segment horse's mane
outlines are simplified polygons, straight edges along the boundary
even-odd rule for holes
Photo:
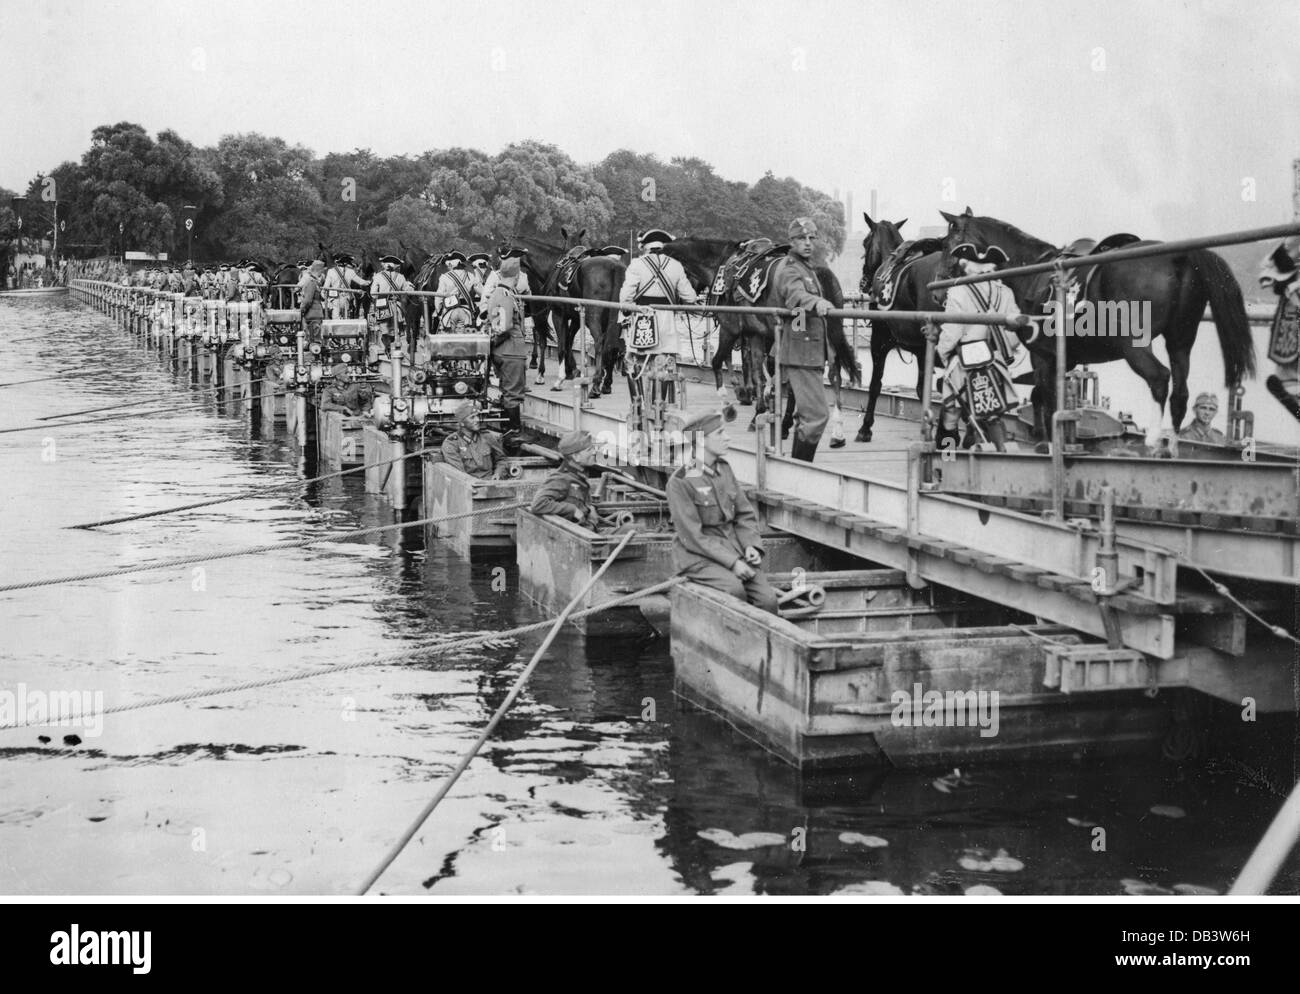
[[[1013,224],[990,216],[973,216],[968,219],[968,224],[978,223],[994,226],[1003,230],[1009,238],[1018,239],[1030,245],[1032,249],[1041,255],[1048,252],[1055,254],[1057,250],[1052,244],[1027,233]]]

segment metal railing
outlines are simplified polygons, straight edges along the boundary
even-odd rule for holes
[[[1286,238],[1300,233],[1300,223],[1289,223],[1211,236],[1207,236],[1135,247],[1120,248],[1092,255],[1072,257],[1060,256],[1050,260],[1000,269],[990,273],[975,274],[933,281],[926,286],[932,290],[1048,273],[1054,274],[1054,302],[1057,320],[1063,323],[1068,309],[1068,270],[1257,241]],[[1052,511],[1060,519],[1064,514],[1065,486],[1064,450],[1067,437],[1066,425],[1077,417],[1076,412],[1065,410],[1067,364],[1065,328],[1057,328],[1055,336],[1055,410],[1051,423],[1053,472]]]

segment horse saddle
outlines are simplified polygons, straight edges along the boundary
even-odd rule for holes
[[[761,300],[769,284],[772,272],[778,262],[785,257],[789,249],[789,244],[776,245],[769,239],[763,238],[744,243],[740,251],[728,261],[720,271],[721,281],[715,281],[714,291],[718,290],[721,282],[721,292],[715,292],[710,296],[720,298],[733,291],[741,298],[751,304],[756,304]]]
[[[590,251],[588,247],[580,245],[570,249],[556,262],[557,272],[557,284],[559,289],[567,293],[571,287],[576,270],[580,261],[588,255]]]
[[[876,306],[880,309],[888,311],[893,305],[897,290],[903,276],[914,263],[926,255],[943,250],[943,241],[935,237],[905,241],[899,245],[880,268],[874,279],[872,288]]]
[[[1140,240],[1139,236],[1123,232],[1110,235],[1099,241],[1088,238],[1080,238],[1071,243],[1062,250],[1061,256],[1067,258],[1076,258],[1097,256]],[[1075,307],[1079,307],[1087,298],[1099,266],[1094,265],[1073,269],[1068,291],[1076,302]]]

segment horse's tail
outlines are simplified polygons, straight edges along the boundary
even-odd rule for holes
[[[1255,377],[1256,365],[1253,338],[1240,287],[1227,263],[1216,253],[1203,249],[1190,252],[1193,265],[1208,296],[1221,347],[1225,374],[1225,386],[1233,388],[1246,376]]]
[[[841,377],[847,375],[850,379],[858,367],[857,359],[844,333],[844,318],[829,316],[825,318],[827,342],[829,346],[832,379],[837,382]],[[815,267],[825,297],[833,304],[835,309],[841,309],[845,306],[841,284],[829,267],[819,265]]]

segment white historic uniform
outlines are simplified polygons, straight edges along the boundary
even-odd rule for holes
[[[672,257],[656,252],[648,252],[629,263],[619,297],[621,304],[653,307],[656,303],[677,304],[694,304],[698,298],[680,262]],[[630,349],[649,353],[679,355],[681,334],[689,331],[683,326],[684,315],[672,312],[662,312],[656,317],[657,341],[655,345],[646,347],[639,344],[637,319],[633,318],[627,344]]]
[[[375,307],[374,313],[377,320],[382,323],[394,316],[399,325],[403,324],[405,319],[402,307],[403,298],[387,296],[395,292],[413,289],[401,271],[390,271],[384,270],[375,274],[372,280],[370,291]]]
[[[341,320],[350,318],[354,312],[353,294],[338,292],[344,290],[350,290],[365,284],[351,266],[335,264],[327,268],[323,283],[327,308],[332,319]]]
[[[660,253],[648,252],[629,263],[620,293],[620,303],[632,304],[643,297],[661,299],[671,303],[694,304],[697,300],[697,296],[680,262],[672,257]]]
[[[1014,355],[1022,346],[1015,332],[1005,326],[948,323],[943,325],[936,347],[936,357],[946,368],[944,379],[943,402],[945,406],[958,406],[960,390],[964,384],[964,371],[957,357],[958,347],[962,342],[989,341],[995,358],[995,365],[1004,380],[1005,396],[1012,401],[1016,395],[1008,368]],[[1011,291],[1002,281],[995,280],[986,283],[957,285],[948,289],[944,311],[956,313],[1003,313],[1014,316],[1021,314]]]
[[[463,267],[449,268],[440,278],[436,290],[438,294],[437,311],[440,317],[439,330],[443,332],[458,332],[467,327],[473,327],[478,307],[476,300],[477,281]]]

